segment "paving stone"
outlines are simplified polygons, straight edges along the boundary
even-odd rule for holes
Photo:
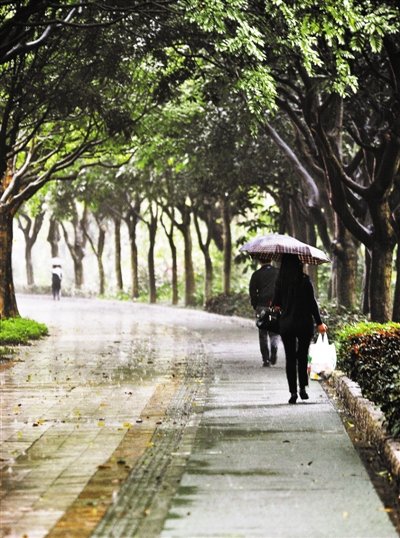
[[[20,361],[0,372],[3,410],[0,451],[3,533],[4,537],[91,538],[157,538],[251,537],[274,538],[389,538],[397,535],[331,403],[318,383],[310,385],[310,400],[289,407],[282,350],[275,368],[261,368],[257,334],[251,321],[212,315],[199,311],[139,304],[64,298],[58,303],[44,297],[20,296],[20,314],[50,324],[51,336],[21,351]]]

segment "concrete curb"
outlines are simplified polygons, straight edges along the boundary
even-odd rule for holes
[[[380,409],[373,405],[371,401],[362,397],[360,386],[351,380],[342,371],[334,371],[328,381],[331,386],[332,386],[350,414],[357,423],[359,429],[363,434],[366,440],[372,444],[384,457],[391,473],[399,486],[400,484],[400,439],[395,439],[389,435],[384,425],[384,416]]]

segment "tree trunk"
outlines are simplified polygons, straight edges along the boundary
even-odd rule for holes
[[[84,275],[83,260],[85,253],[86,236],[83,232],[85,225],[84,223],[87,217],[87,211],[85,207],[83,216],[80,222],[77,214],[73,216],[72,222],[74,233],[74,244],[70,243],[67,230],[62,222],[60,223],[63,230],[65,241],[67,245],[73,261],[74,268],[75,286],[77,289],[81,289],[84,283]]]
[[[192,252],[192,241],[190,225],[191,223],[191,207],[185,204],[183,204],[177,207],[182,217],[182,221],[180,224],[174,219],[174,223],[178,228],[182,234],[184,242],[184,258],[185,280],[185,306],[195,306],[195,280],[193,263]],[[171,214],[169,218],[173,219],[174,218]]]
[[[213,265],[211,257],[208,252],[204,254],[205,266],[205,272],[204,295],[204,301],[205,305],[212,297],[213,291]]]
[[[100,295],[104,295],[105,291],[105,274],[103,260],[102,258],[104,250],[105,238],[105,230],[99,225],[99,233],[97,251],[97,255],[96,253],[99,275],[99,291]]]
[[[13,233],[13,217],[8,213],[0,210],[0,319],[15,317],[19,316],[15,295],[12,270],[12,255]]]
[[[178,278],[177,250],[174,240],[174,222],[172,217],[171,221],[170,230],[168,230],[161,216],[161,223],[162,225],[168,240],[171,252],[172,273],[171,277],[172,295],[172,304],[177,305],[179,301]]]
[[[138,258],[138,252],[136,240],[136,230],[139,219],[141,206],[141,200],[137,195],[132,202],[130,208],[125,215],[124,220],[127,226],[128,230],[130,246],[131,270],[131,297],[133,300],[139,298],[139,281]]]
[[[222,210],[223,232],[224,253],[223,262],[223,293],[229,294],[231,290],[231,276],[232,254],[232,243],[231,228],[230,224],[231,222],[231,218],[229,202],[227,198],[223,198],[222,203]]]
[[[115,266],[116,282],[118,291],[123,291],[123,282],[121,266],[121,219],[118,217],[114,217],[114,228],[115,236],[114,234],[115,242]]]
[[[155,270],[155,265],[154,254],[155,244],[157,225],[157,217],[151,214],[151,219],[148,225],[149,233],[149,239],[148,262],[149,288],[149,300],[151,304],[156,303],[157,299],[156,279]]]
[[[399,245],[397,245],[396,260],[396,282],[393,301],[393,309],[392,320],[396,322],[400,322],[400,250]]]
[[[27,281],[28,288],[34,285],[34,272],[32,260],[32,251],[43,223],[44,216],[44,212],[39,212],[33,219],[28,215],[22,212],[18,218],[18,225],[24,236],[25,244],[25,258]]]
[[[51,258],[59,257],[59,242],[61,238],[59,229],[59,225],[53,215],[50,219],[48,237],[47,235],[47,240],[50,244],[51,250]]]
[[[26,270],[27,282],[27,286],[30,287],[34,286],[35,282],[34,281],[34,273],[32,259],[32,249],[33,245],[29,242],[28,241],[25,245],[25,254]]]
[[[96,257],[98,269],[99,277],[99,294],[104,296],[105,290],[105,274],[103,261],[103,257],[105,241],[106,230],[105,219],[100,215],[93,214],[94,219],[96,223],[98,230],[97,245],[90,235],[88,230],[87,223],[88,223],[86,218],[81,220],[81,226],[85,237],[89,242],[90,245],[93,252]]]
[[[137,299],[139,296],[139,282],[138,259],[138,252],[136,240],[136,230],[138,219],[133,216],[134,215],[129,215],[126,219],[126,223],[128,227],[129,239],[130,247],[131,269],[131,295],[132,299]]]
[[[335,268],[336,272],[335,278],[336,284],[336,296],[338,305],[350,309],[354,309],[356,302],[356,286],[357,264],[357,255],[358,243],[354,237],[346,229],[341,222],[339,217],[336,215],[336,223],[335,240],[333,248],[333,252],[336,258]]]
[[[204,257],[205,267],[204,290],[204,305],[210,300],[212,296],[213,282],[213,265],[209,250],[212,237],[211,227],[212,225],[212,216],[211,211],[206,211],[204,217],[203,217],[207,226],[207,236],[205,241],[203,241],[198,217],[196,213],[194,213],[194,221],[198,239],[199,245]]]
[[[133,300],[139,297],[139,286],[138,255],[138,251],[136,241],[136,235],[130,237],[131,261],[131,273],[132,287],[131,296]]]
[[[178,276],[177,250],[172,237],[172,241],[170,243],[172,262],[172,277],[171,281],[172,289],[172,304],[176,306],[179,302]]]
[[[314,224],[310,214],[307,216],[307,220],[304,227],[306,231],[305,242],[311,245],[316,246],[317,238],[316,236]],[[319,294],[319,288],[318,269],[316,265],[308,265],[308,274],[313,284],[315,291],[317,298]]]
[[[192,255],[192,240],[190,228],[190,212],[189,215],[182,227],[182,232],[184,240],[184,256],[185,278],[185,306],[195,306],[195,282],[193,262]]]
[[[75,258],[77,257],[73,258],[74,271],[75,285],[77,289],[81,290],[84,283],[84,274],[82,258]]]
[[[370,287],[371,315],[371,320],[377,322],[383,323],[390,320],[392,311],[391,304],[391,280],[392,270],[393,248],[384,244],[374,244],[372,251]]]
[[[370,285],[371,277],[370,279],[371,271],[371,255],[368,249],[365,248],[364,273],[363,279],[362,296],[362,313],[367,316],[370,312]]]

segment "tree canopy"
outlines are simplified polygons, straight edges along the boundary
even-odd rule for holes
[[[350,307],[355,301],[355,287],[349,284],[358,264],[354,252],[362,243],[368,253],[366,261],[374,286],[370,296],[372,318],[382,321],[390,318],[392,257],[398,241],[400,134],[399,80],[400,74],[399,5],[393,1],[330,0],[322,3],[312,0],[295,3],[284,0],[187,0],[148,2],[63,1],[1,2],[0,45],[0,177],[0,315],[7,316],[17,312],[12,285],[11,257],[12,219],[19,208],[50,180],[82,180],[82,170],[99,165],[118,168],[131,157],[129,174],[97,174],[99,184],[111,185],[109,206],[118,206],[115,197],[119,183],[132,186],[127,212],[120,208],[118,218],[129,218],[132,235],[136,218],[145,218],[138,209],[139,200],[147,200],[146,208],[157,221],[159,207],[177,226],[190,226],[190,218],[203,219],[216,243],[224,250],[227,273],[232,255],[228,228],[234,216],[252,206],[254,189],[272,195],[280,207],[280,231],[291,231],[310,241],[320,240],[333,254],[337,273],[336,290],[340,303]],[[293,224],[301,214],[308,224],[301,230]],[[395,294],[394,315],[400,317],[400,301]],[[189,237],[182,227],[186,248],[190,251]],[[191,272],[189,256],[185,263],[187,274]],[[189,302],[193,284],[187,281]],[[175,209],[181,214],[181,221],[176,220]]]

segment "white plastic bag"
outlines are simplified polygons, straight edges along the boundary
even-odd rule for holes
[[[325,377],[329,376],[332,373],[336,366],[336,349],[334,344],[329,344],[327,333],[320,333],[316,342],[311,344],[309,350],[309,356],[311,359],[311,366],[310,379],[319,379],[321,375]]]

